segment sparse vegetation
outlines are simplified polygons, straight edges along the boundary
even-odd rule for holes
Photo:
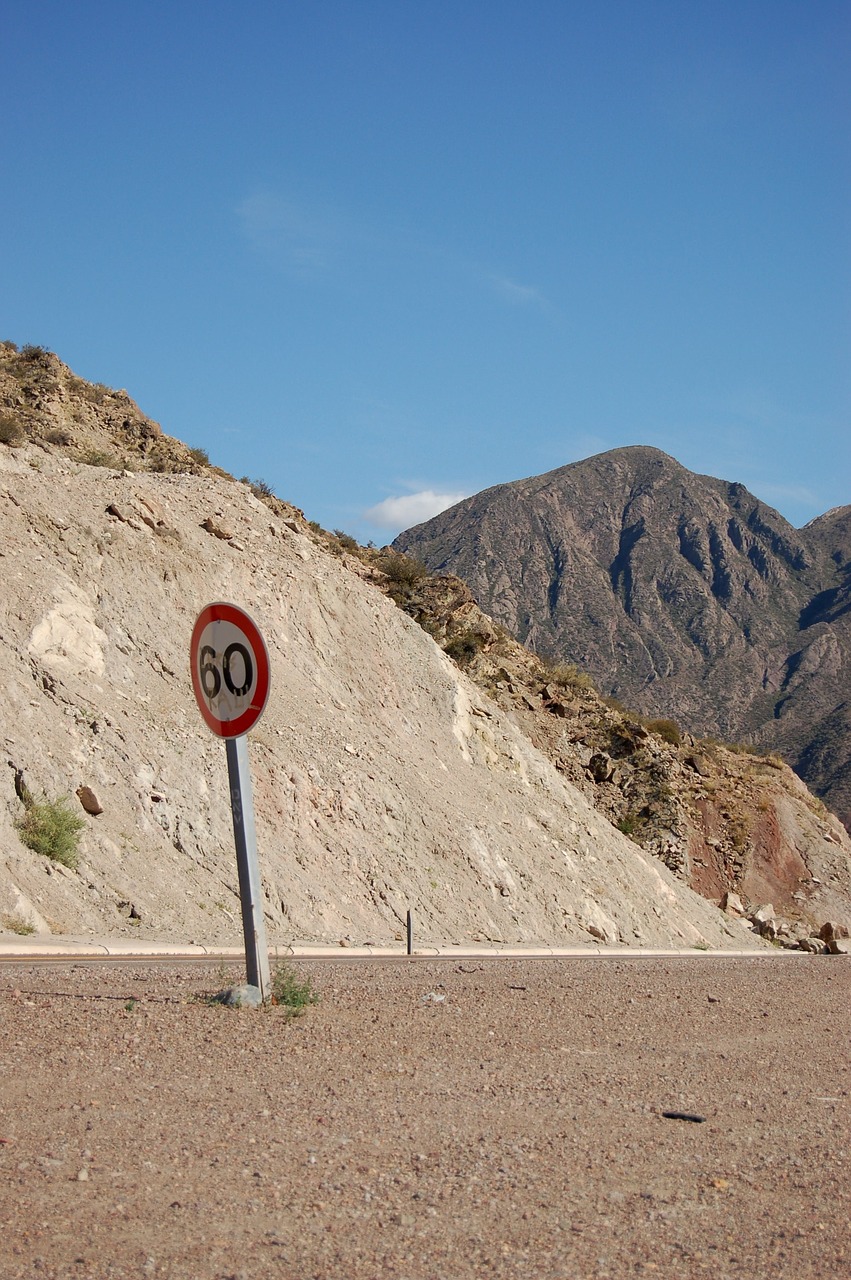
[[[17,916],[3,914],[0,918],[0,927],[7,931],[20,936],[32,936],[36,931],[35,926],[31,923]]]
[[[43,438],[47,443],[62,446],[68,446],[73,443],[73,438],[70,432],[64,428],[58,427],[49,429],[44,435]]]
[[[679,725],[671,719],[662,718],[643,721],[644,727],[659,736],[670,745],[679,746],[682,741],[682,734]]]
[[[80,452],[77,460],[86,465],[105,468],[118,469],[121,465],[115,454],[94,447],[90,447]]]
[[[354,553],[360,550],[359,544],[354,537],[339,529],[333,531],[335,537],[343,550]]]
[[[556,664],[551,666],[543,662],[546,681],[568,690],[576,692],[595,689],[593,678],[587,673],[581,670],[573,663]]]
[[[0,443],[4,444],[10,447],[14,447],[22,443],[24,438],[24,433],[18,421],[11,414],[0,414]]]
[[[38,803],[27,794],[24,800],[26,812],[16,825],[22,842],[35,852],[72,869],[76,867],[79,859],[79,837],[86,823],[72,808],[66,797],[62,796],[52,800],[45,797]]]
[[[292,966],[288,964],[280,963],[274,969],[272,975],[272,1003],[283,1008],[289,1017],[296,1017],[301,1015],[309,1005],[319,1003],[319,996],[308,977],[301,981]]]
[[[111,395],[111,389],[103,383],[84,383],[82,390],[83,396],[92,403],[97,404],[102,403],[105,398]]]
[[[206,467],[210,467],[210,460],[207,451],[202,448],[194,447],[188,449],[189,455],[193,462],[200,466]]]
[[[240,483],[247,485],[257,499],[261,500],[274,497],[274,487],[262,478],[251,479],[246,476],[240,477]]]
[[[378,559],[378,566],[392,584],[404,587],[411,587],[429,575],[425,565],[419,560],[401,553],[389,552]]]
[[[485,637],[479,632],[467,631],[449,641],[444,647],[444,652],[460,666],[464,667],[469,664],[484,647]]]

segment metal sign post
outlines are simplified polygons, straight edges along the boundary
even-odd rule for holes
[[[257,851],[253,803],[246,736],[226,739],[226,748],[245,949],[247,982],[259,988],[264,1003],[271,997],[270,970],[262,901],[262,892]]]
[[[262,715],[268,698],[270,679],[268,651],[256,625],[246,612],[231,604],[217,603],[205,606],[195,623],[190,648],[190,665],[194,692],[204,721],[216,736],[225,738],[245,948],[247,982],[258,989],[263,1003],[271,998],[271,981],[265,927],[246,736]]]

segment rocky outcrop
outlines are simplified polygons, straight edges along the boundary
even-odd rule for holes
[[[453,573],[467,582],[481,607],[525,644],[551,660],[574,662],[592,674],[602,691],[645,714],[673,718],[693,733],[746,742],[781,753],[842,820],[851,822],[851,705],[848,696],[851,650],[851,507],[840,508],[797,530],[740,485],[693,474],[655,448],[625,448],[478,494],[399,537],[393,546],[420,558],[434,573]]]

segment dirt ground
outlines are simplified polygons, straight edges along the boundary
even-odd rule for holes
[[[204,1003],[203,996],[241,978],[241,970],[186,964],[3,963],[0,968],[0,1271],[4,1279],[167,1277],[171,1280],[307,1280],[434,1280],[619,1278],[848,1277],[851,1273],[849,1146],[851,961],[841,957],[712,958],[695,955],[673,959],[302,961],[294,966],[320,993],[321,1002],[289,1021],[281,1008],[234,1010]],[[703,1116],[703,1122],[665,1117],[666,1110]]]

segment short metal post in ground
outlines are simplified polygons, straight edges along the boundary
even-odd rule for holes
[[[413,924],[412,913],[409,908],[407,912],[406,924],[407,955],[411,956],[413,953]]]
[[[246,961],[246,974],[248,983],[259,988],[264,1003],[271,997],[270,970],[263,909],[263,898],[258,859],[252,793],[247,750],[247,737],[243,736],[226,740],[227,760],[241,904]]]

